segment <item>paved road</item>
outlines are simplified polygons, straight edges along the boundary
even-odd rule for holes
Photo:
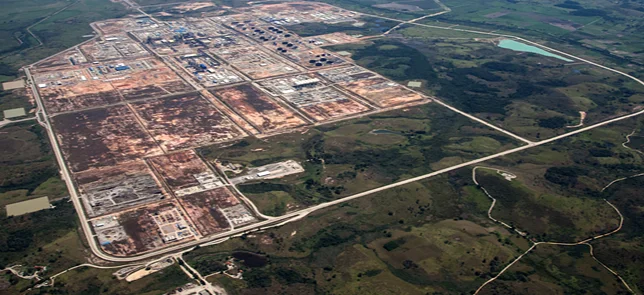
[[[396,30],[402,26],[403,24],[410,23],[414,23],[418,21],[423,19],[440,15],[445,14],[451,12],[451,9],[442,3],[438,0],[434,0],[434,2],[440,6],[442,10],[442,11],[436,13],[430,14],[425,15],[408,21],[406,22],[402,22],[395,26],[390,29],[381,35],[384,36]]]
[[[34,120],[37,118],[35,117],[29,117],[31,118],[27,118],[16,120],[11,120],[5,119],[1,121],[0,122],[0,128],[4,127],[5,126],[14,123],[22,122],[27,121]]]
[[[183,244],[173,246],[137,256],[125,257],[113,257],[109,256],[106,258],[104,252],[100,257],[108,261],[121,262],[129,262],[152,258],[158,256],[201,244],[212,244],[213,241],[229,237],[238,236],[245,233],[277,226],[298,220],[315,211],[347,202],[369,195],[425,179],[451,171],[490,160],[496,158],[515,153],[535,147],[553,142],[570,136],[615,122],[644,114],[644,110],[638,112],[602,122],[545,140],[528,145],[522,146],[495,154],[470,161],[423,175],[394,183],[360,193],[286,214],[276,218],[238,228],[228,232],[218,234],[199,241],[193,241]],[[96,244],[95,240],[92,244]]]
[[[238,195],[242,200],[247,205],[251,208],[256,215],[264,219],[269,220],[274,220],[275,218],[276,217],[266,215],[262,213],[261,212],[252,201],[245,196],[237,187],[236,185],[231,182],[224,170],[220,167],[218,163],[214,164],[217,165],[216,169],[220,174],[224,176],[224,179],[227,184],[229,184],[229,187],[232,187],[233,189]]]
[[[562,51],[557,50],[541,44],[517,36],[506,34],[499,34],[492,32],[479,31],[466,29],[462,29],[451,27],[444,27],[425,24],[418,23],[410,21],[402,20],[371,14],[356,12],[358,14],[366,16],[394,21],[406,24],[415,25],[429,28],[455,31],[473,33],[492,36],[509,38],[514,39],[542,48],[546,50],[578,60],[601,68],[624,76],[635,81],[644,86],[644,82],[637,78],[629,74],[623,72],[585,59]],[[341,9],[341,7],[333,6]]]
[[[59,146],[58,142],[52,129],[50,121],[41,98],[38,92],[29,68],[23,68],[33,93],[38,109],[36,116],[39,122],[47,131],[49,140],[60,168],[61,175],[66,184],[76,211],[79,217],[81,226],[91,250],[95,255],[110,262],[110,256],[102,252],[93,236],[92,231],[88,222],[80,199],[77,193],[66,163]]]
[[[46,128],[57,160],[61,168],[61,173],[69,189],[71,198],[77,211],[87,240],[93,253],[102,259],[114,262],[132,262],[151,258],[201,244],[251,231],[269,227],[276,223],[283,224],[298,220],[315,211],[379,192],[425,179],[464,167],[525,150],[534,147],[546,144],[583,132],[615,122],[644,114],[644,110],[631,114],[608,120],[538,142],[519,147],[481,158],[412,178],[387,185],[350,196],[290,213],[275,219],[268,220],[235,229],[235,230],[212,236],[208,238],[177,245],[136,256],[126,257],[116,257],[103,253],[94,238],[80,200],[74,188],[70,175],[56,139],[51,129],[49,119],[46,115],[41,99],[32,83],[30,83],[39,109],[44,118],[42,122]],[[24,68],[28,79],[33,82],[29,69]]]
[[[259,230],[281,225],[298,220],[315,211],[407,184],[425,179],[464,167],[476,164],[545,144],[618,121],[623,120],[643,114],[644,110],[638,112],[608,120],[548,139],[537,142],[532,142],[515,135],[510,132],[450,106],[437,100],[440,104],[472,119],[527,143],[526,145],[460,164],[423,175],[394,183],[336,200],[286,214],[280,217],[263,221],[199,240],[173,246],[131,257],[116,257],[103,253],[94,238],[83,207],[75,188],[70,174],[55,136],[51,129],[51,125],[42,101],[33,82],[33,78],[28,68],[24,68],[38,106],[38,114],[39,122],[46,128],[57,160],[61,168],[61,174],[68,187],[72,201],[80,219],[82,228],[91,250],[96,256],[107,261],[118,262],[130,262],[143,260],[174,252],[201,244],[208,244],[214,241],[240,235],[250,231]],[[625,73],[576,57],[515,36],[498,34],[453,28],[447,28],[422,24],[410,23],[416,25],[435,28],[469,32],[513,38],[556,52],[623,75],[643,85],[642,81]],[[373,15],[369,15],[376,17],[407,23],[409,22]]]
[[[490,123],[475,116],[462,111],[447,104],[438,99],[439,98],[431,97],[435,102],[451,110],[469,118],[470,119],[485,125],[491,128],[528,144],[533,146],[534,142],[519,136],[509,131]]]

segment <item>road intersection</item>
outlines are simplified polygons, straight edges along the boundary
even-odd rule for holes
[[[635,293],[630,286],[619,274],[595,257],[592,246],[589,242],[617,233],[622,229],[624,218],[618,208],[604,198],[604,201],[619,215],[619,223],[616,228],[608,232],[587,238],[581,241],[575,242],[535,241],[532,239],[528,239],[523,231],[511,226],[504,222],[496,219],[491,215],[492,211],[496,204],[496,200],[484,187],[480,185],[476,178],[476,173],[477,169],[485,169],[494,171],[515,177],[511,172],[491,167],[477,166],[472,169],[472,181],[481,188],[480,189],[493,201],[488,211],[488,218],[496,223],[503,225],[509,230],[513,230],[520,235],[527,239],[533,245],[511,262],[496,275],[485,282],[475,291],[474,295],[478,294],[485,286],[491,283],[501,276],[505,272],[526,255],[534,250],[539,245],[572,246],[585,245],[589,247],[590,256],[597,262],[616,277],[631,293],[635,294]],[[624,178],[618,179],[612,182],[603,189],[602,190],[616,182],[626,179],[640,176],[644,174],[639,174]]]
[[[41,97],[39,95],[28,66],[24,70],[37,104],[37,120],[46,130],[59,166],[61,175],[67,185],[71,199],[78,214],[85,237],[93,254],[106,261],[115,262],[135,262],[153,258],[187,249],[199,245],[210,245],[222,242],[230,238],[255,231],[263,230],[299,220],[316,211],[407,184],[419,181],[458,169],[476,164],[543,145],[619,121],[624,120],[644,114],[644,110],[607,120],[547,139],[535,142],[523,138],[511,132],[450,106],[436,98],[432,97],[435,102],[449,109],[521,141],[525,143],[525,145],[446,168],[436,171],[397,182],[349,196],[296,211],[277,217],[259,215],[267,219],[257,223],[245,226],[198,240],[176,245],[139,255],[126,257],[119,257],[108,255],[101,250],[90,226],[79,195],[75,188],[72,178],[51,125]],[[575,59],[619,74],[631,79],[644,86],[642,81],[626,73],[545,46],[519,37],[508,35],[454,28],[449,28],[416,23],[411,21],[400,20],[374,15],[359,13],[363,15],[396,21],[402,24],[416,25],[426,27],[475,33],[516,39]],[[255,206],[251,206],[254,211],[258,212]],[[244,197],[244,201],[251,202]]]

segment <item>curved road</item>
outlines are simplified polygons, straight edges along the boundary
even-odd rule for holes
[[[181,250],[201,244],[208,244],[214,241],[250,232],[284,224],[298,220],[315,211],[403,185],[422,180],[457,169],[525,150],[534,147],[550,143],[583,132],[615,122],[644,114],[644,110],[608,120],[538,142],[533,142],[522,138],[506,130],[450,106],[434,98],[438,103],[469,118],[527,143],[526,145],[474,160],[426,174],[373,189],[336,200],[286,214],[282,216],[252,224],[196,241],[176,245],[135,256],[125,257],[119,257],[108,255],[101,250],[94,238],[80,199],[77,193],[69,171],[52,128],[41,98],[38,93],[32,76],[27,66],[24,70],[38,106],[37,119],[46,129],[57,160],[61,169],[61,175],[67,185],[72,200],[79,217],[86,238],[94,255],[107,261],[116,262],[129,262],[138,261]],[[526,42],[563,55],[571,57],[622,75],[644,85],[642,81],[628,74],[595,63],[539,44],[516,36],[498,34],[462,29],[433,26],[388,18],[375,15],[363,14],[370,16],[426,27],[476,33],[513,38]]]
[[[484,287],[497,279],[506,271],[510,268],[522,258],[533,250],[538,245],[544,244],[546,245],[569,246],[585,245],[589,247],[589,251],[592,258],[619,279],[622,283],[631,293],[635,294],[635,293],[628,284],[618,273],[614,271],[595,257],[592,245],[588,242],[614,234],[622,229],[624,218],[620,211],[612,204],[605,199],[604,200],[619,216],[619,225],[612,231],[594,236],[578,242],[549,242],[545,241],[537,242],[533,242],[532,246],[505,267],[495,276],[485,282],[475,291],[474,295],[478,294]],[[476,169],[484,169],[493,170],[499,172],[505,172],[514,175],[510,172],[495,168],[480,166],[475,166],[472,171],[472,181],[479,186],[489,198],[493,200],[488,212],[489,219],[497,223],[499,223],[510,229],[513,228],[504,222],[496,219],[491,216],[491,212],[496,204],[496,198],[490,195],[484,187],[480,186],[476,178]],[[621,178],[610,183],[607,187],[616,182],[628,178]],[[525,237],[523,233],[517,229],[513,230]],[[639,175],[628,177],[629,178],[639,176]]]
[[[627,146],[630,142],[631,141],[630,138],[632,136],[636,133],[637,128],[630,133],[631,134],[626,135],[626,141],[622,143],[622,146],[627,149],[634,151],[641,154],[644,154],[644,152],[641,151],[637,149],[632,148]]]
[[[101,251],[93,237],[92,232],[84,212],[80,199],[76,193],[64,160],[61,153],[56,140],[52,132],[48,132],[54,148],[56,156],[62,168],[61,171],[64,179],[68,185],[73,202],[81,220],[82,226],[91,248],[92,252],[97,256],[107,261],[118,262],[132,262],[152,258],[164,254],[220,239],[270,227],[276,224],[283,224],[298,220],[315,211],[336,205],[379,192],[425,179],[451,171],[464,167],[479,163],[548,143],[615,122],[644,114],[644,110],[634,113],[609,120],[532,144],[519,147],[470,161],[433,172],[373,189],[336,200],[289,213],[285,215],[235,229],[231,231],[222,233],[208,237],[199,241],[193,241],[183,244],[176,245],[141,255],[128,257],[116,257],[106,254]],[[46,121],[49,125],[48,117]]]

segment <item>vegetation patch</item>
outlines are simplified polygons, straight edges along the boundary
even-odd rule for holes
[[[602,294],[613,294],[628,293],[627,289],[609,272],[589,255],[589,246],[581,245],[564,247],[555,245],[540,245],[512,267],[497,280],[487,287],[484,294],[503,293],[509,290],[519,290],[519,294],[528,294],[547,289],[555,293],[579,293]]]
[[[615,214],[611,214],[612,209],[600,200],[585,198],[560,196],[550,192],[534,192],[521,183],[521,179],[507,180],[500,175],[493,172],[477,170],[477,179],[480,185],[488,191],[497,201],[496,205],[492,214],[498,219],[510,224],[540,240],[551,241],[563,241],[570,242],[589,237],[600,232],[606,232],[615,227],[617,222]]]
[[[253,200],[265,214],[280,215],[289,210],[328,201],[400,180],[432,171],[432,164],[440,162],[445,158],[457,157],[466,160],[500,151],[515,146],[512,141],[483,126],[474,124],[466,118],[431,103],[420,107],[392,111],[363,118],[323,126],[310,130],[305,134],[282,134],[263,140],[245,139],[245,143],[226,147],[216,146],[202,148],[201,153],[208,158],[249,166],[274,162],[286,159],[294,159],[303,164],[306,172],[278,179],[240,184],[239,189]],[[391,134],[375,134],[372,130],[388,130]]]
[[[401,237],[401,238],[388,242],[383,245],[383,248],[388,251],[390,251],[394,250],[404,244],[406,241],[404,237]]]
[[[644,92],[644,88],[630,83],[624,77],[586,64],[569,65],[557,59],[531,54],[519,54],[515,51],[498,48],[495,44],[496,40],[486,40],[484,34],[473,38],[444,39],[445,30],[426,28],[421,33],[417,27],[409,26],[399,30],[403,37],[379,39],[361,44],[346,44],[329,47],[335,51],[349,51],[357,63],[403,84],[413,80],[423,82],[420,90],[444,100],[458,108],[528,138],[542,139],[569,131],[566,125],[579,120],[579,110],[588,114],[584,123],[590,124],[604,120],[616,114],[635,111],[632,101]]]

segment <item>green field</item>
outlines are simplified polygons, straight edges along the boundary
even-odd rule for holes
[[[503,221],[527,233],[530,237],[540,241],[552,241],[575,242],[610,231],[619,225],[619,215],[601,199],[587,198],[560,194],[556,191],[548,191],[544,188],[540,188],[540,191],[533,191],[521,182],[526,180],[521,178],[508,181],[494,171],[478,169],[476,174],[480,185],[487,190],[489,194],[496,198],[497,202],[492,214],[495,218]]]
[[[383,8],[379,8],[372,5],[384,4],[393,2],[394,1],[380,0],[327,0],[325,1],[321,1],[332,5],[344,8],[350,10],[370,14],[381,16],[390,17],[390,18],[407,20],[427,14],[426,11],[411,12],[409,11],[398,11],[390,9]],[[435,12],[433,10],[428,13]],[[425,0],[420,1],[426,2]]]
[[[480,294],[533,294],[537,293],[560,294],[628,294],[628,290],[608,271],[591,257],[589,253],[590,248],[586,245],[570,246],[539,245],[518,263],[514,265],[496,281],[485,287]]]
[[[644,161],[644,156],[636,151],[624,148],[621,143],[625,141],[625,136],[632,131],[633,126],[641,124],[641,120],[630,119],[613,124],[609,127],[597,128],[555,143],[541,146],[494,160],[489,163],[496,167],[504,167],[503,169],[518,175],[520,179],[527,179],[523,183],[539,193],[553,193],[571,196],[581,196],[602,199],[601,189],[615,179],[641,173],[641,168]]]
[[[603,0],[591,1],[544,1],[536,5],[528,1],[511,1],[453,0],[447,0],[442,2],[453,9],[450,13],[439,16],[437,19],[441,21],[483,28],[501,29],[525,36],[532,36],[557,44],[561,49],[563,44],[576,46],[580,50],[582,45],[586,47],[585,54],[623,65],[635,61],[640,67],[644,61],[641,50],[643,44],[641,31],[630,24],[639,20],[644,13],[642,3],[631,1],[617,3]]]
[[[289,159],[299,160],[305,168],[305,173],[263,183],[241,184],[239,189],[257,203],[264,212],[276,214],[285,212],[285,208],[292,208],[320,203],[433,171],[450,163],[464,161],[515,147],[516,142],[445,108],[430,103],[424,106],[387,112],[365,118],[316,127],[303,134],[285,134],[259,140],[250,138],[228,147],[213,146],[200,150],[208,158],[250,166],[258,166]],[[373,134],[373,130],[390,130],[389,134]]]
[[[3,20],[0,29],[1,39],[6,41],[0,47],[0,52],[5,53],[13,51],[20,47],[18,39],[26,43],[34,41],[29,39],[24,29],[37,21],[42,17],[61,9],[69,3],[65,1],[47,0],[41,1],[7,1],[2,4],[4,8],[2,12]],[[25,48],[30,44],[24,44]]]
[[[29,121],[3,127],[0,136],[0,144],[3,148],[0,154],[0,164],[3,168],[0,174],[0,211],[4,219],[4,206],[11,203],[44,196],[54,199],[65,196],[67,192],[65,185],[59,177],[57,165],[52,153],[44,129],[34,121]]]
[[[352,58],[359,64],[380,73],[401,83],[406,83],[411,80],[424,82],[422,90],[443,100],[466,112],[475,114],[479,117],[527,138],[537,140],[564,133],[573,129],[565,127],[575,125],[579,122],[579,110],[588,113],[584,125],[596,123],[616,114],[634,111],[637,104],[642,102],[644,87],[636,86],[620,75],[588,65],[577,63],[572,65],[556,59],[529,53],[519,53],[511,50],[499,48],[489,38],[471,39],[470,33],[459,33],[458,39],[450,39],[433,33],[447,34],[444,30],[409,27],[400,31],[406,38],[391,38],[356,44],[332,46],[331,50],[352,52]]]
[[[0,144],[3,148],[0,154],[0,162],[3,168],[0,178],[0,213],[0,266],[19,264],[31,266],[38,265],[49,265],[52,271],[60,270],[83,262],[83,246],[76,231],[76,213],[71,203],[59,199],[67,195],[67,188],[58,175],[58,170],[43,129],[34,121],[14,124],[2,128],[0,134]],[[55,208],[15,217],[6,217],[5,205],[43,196],[48,196]]]
[[[0,262],[1,266],[19,264],[31,266],[36,265],[59,263],[60,264],[51,268],[55,270],[76,265],[80,260],[70,260],[69,255],[73,256],[78,254],[79,245],[71,245],[69,238],[79,238],[74,234],[76,227],[76,217],[73,205],[63,200],[51,203],[58,207],[11,218],[3,218],[0,222],[2,226],[0,230]],[[73,247],[58,248],[60,244]]]
[[[486,32],[493,31],[497,33],[521,36],[561,50],[633,73],[641,73],[644,62],[642,35],[639,29],[639,21],[644,14],[644,7],[641,3],[633,1],[615,2],[602,0],[584,1],[558,0],[535,2],[523,0],[512,1],[494,0],[446,0],[440,1],[452,10],[448,13],[421,20],[419,23],[446,27],[456,25],[461,29],[472,29]],[[397,11],[373,7],[374,4],[390,3],[389,1],[359,0],[327,0],[325,2],[348,9],[391,18],[406,20],[436,12],[438,10],[414,11]],[[451,30],[451,37],[458,37],[459,33]]]
[[[268,265],[257,268],[241,267],[246,270],[243,282],[219,278],[212,279],[241,294],[263,293],[268,294],[295,294],[299,292],[330,294],[423,294],[435,292],[468,292],[500,270],[501,266],[526,249],[526,242],[482,218],[484,213],[476,208],[477,199],[486,197],[477,193],[474,186],[467,183],[468,170],[403,186],[344,204],[328,210],[319,211],[302,220],[262,233],[250,235],[215,246],[199,248],[187,254],[185,259],[192,264],[203,264],[206,260],[218,261],[236,250],[252,251],[269,257]]]
[[[623,230],[617,234],[608,238],[593,242],[595,249],[596,256],[614,270],[621,274],[623,277],[637,293],[641,293],[644,288],[644,270],[640,267],[644,258],[642,232],[644,225],[644,221],[641,210],[644,205],[644,199],[641,193],[641,189],[644,184],[644,177],[638,177],[616,183],[604,192],[604,197],[618,207],[625,218]]]
[[[582,201],[586,202],[594,200],[600,204],[605,199],[617,207],[625,218],[622,230],[614,235],[591,242],[596,257],[623,276],[634,290],[644,290],[644,274],[638,266],[644,258],[641,251],[643,243],[641,230],[642,226],[641,209],[644,203],[641,197],[642,177],[634,178],[615,183],[602,193],[601,189],[615,179],[632,176],[641,173],[644,157],[636,151],[623,148],[621,143],[625,141],[625,135],[630,134],[634,126],[640,126],[644,121],[633,119],[614,124],[609,128],[598,128],[552,145],[544,146],[492,161],[494,165],[517,174],[519,180],[524,179],[530,180],[527,185],[534,194],[562,195],[567,202],[575,195],[574,203]],[[563,286],[550,286],[553,280],[558,281],[555,285],[560,285],[570,280],[573,273],[566,271],[564,276],[547,276],[549,283],[527,281],[527,289],[552,287],[558,290]],[[562,211],[570,211],[564,215],[570,217],[578,215],[573,211],[581,211],[585,215],[590,212],[583,205],[567,206],[560,203],[555,207]],[[579,216],[572,219],[575,228],[586,228],[586,237],[599,233],[587,230],[599,220],[588,222]],[[505,216],[502,210],[495,210],[496,217],[512,218],[506,214],[517,215],[536,212],[532,210],[506,211]],[[597,289],[613,288],[615,280],[602,281],[603,287]],[[540,223],[529,219],[520,219],[528,227],[536,226]],[[510,282],[506,288],[510,286],[521,289],[525,286]],[[603,216],[609,221],[614,222],[614,213],[609,216]],[[566,283],[563,289],[577,287]],[[540,206],[530,205],[531,209],[540,210]],[[595,271],[584,272],[583,276],[594,273],[599,274]],[[596,210],[591,212],[596,215],[602,211]],[[545,202],[549,198],[541,198],[540,202]],[[604,228],[603,232],[610,232],[610,228]],[[545,270],[550,271],[557,268],[551,267]],[[585,270],[592,266],[587,263]],[[585,231],[575,231],[579,235]],[[551,218],[548,226],[553,225]],[[539,277],[547,277],[541,273]]]
[[[48,294],[121,294],[135,294],[148,295],[163,294],[171,291],[191,281],[177,265],[169,267],[140,279],[132,282],[128,282],[114,278],[112,274],[114,270],[104,270],[92,268],[80,268],[64,274],[56,278],[56,284],[52,287],[45,288],[42,290]]]
[[[13,89],[15,90],[0,91],[0,120],[4,120],[4,115],[2,111],[15,108],[24,108],[28,115],[30,117],[29,111],[36,107],[28,101],[26,91],[25,89]]]
[[[498,201],[492,216],[530,233],[524,238],[487,219],[487,210],[492,203],[472,181],[472,166],[422,181],[395,188],[314,213],[302,220],[260,233],[255,233],[214,246],[201,248],[187,254],[186,259],[191,264],[208,265],[207,261],[220,262],[223,258],[238,250],[251,251],[270,258],[267,266],[247,269],[242,281],[215,275],[211,280],[225,286],[235,294],[251,294],[258,291],[267,294],[295,294],[299,292],[312,292],[338,294],[397,294],[470,293],[530,246],[528,239],[571,242],[613,230],[618,224],[618,215],[602,198],[612,201],[625,215],[625,229],[617,235],[592,242],[597,257],[624,275],[631,284],[642,284],[642,274],[637,265],[641,262],[640,201],[638,194],[642,178],[619,183],[603,194],[601,188],[614,179],[636,173],[641,170],[642,158],[637,152],[623,148],[621,143],[639,121],[630,120],[599,128],[555,143],[538,147],[481,164],[502,168],[518,175],[511,183],[492,172],[479,170],[477,179]],[[486,294],[532,294],[544,292],[555,294],[577,293],[589,286],[595,292],[616,293],[624,290],[621,284],[589,256],[588,246],[561,248],[542,245],[486,289]],[[263,146],[291,153],[290,146],[270,141]],[[296,278],[290,281],[277,273],[288,273]],[[247,273],[254,274],[246,280]]]
[[[629,178],[602,189],[613,180],[641,173],[644,161],[644,121],[636,117],[479,164],[509,171],[518,177],[508,181],[492,170],[477,170],[478,187],[472,180],[472,166],[401,186],[315,212],[296,222],[247,234],[213,246],[196,248],[183,256],[186,262],[233,294],[470,294],[531,246],[532,241],[574,242],[614,230],[620,217],[606,201],[614,205],[624,217],[623,229],[613,235],[589,242],[597,259],[619,273],[638,295],[644,290],[644,214],[644,177]],[[579,123],[579,111],[587,111],[586,125],[636,110],[644,100],[644,88],[622,76],[581,63],[564,63],[556,59],[498,48],[492,36],[406,24],[387,37],[327,48],[350,52],[353,61],[401,83],[421,81],[421,91],[529,139],[539,140],[574,130],[565,126]],[[206,159],[239,164],[247,168],[290,159],[300,161],[306,172],[279,179],[247,183],[237,186],[266,214],[276,216],[517,147],[520,143],[433,103],[408,108],[260,139],[251,137],[230,144],[209,146],[198,150]],[[81,263],[95,262],[78,227],[76,213],[69,200],[44,131],[34,120],[0,128],[0,258],[0,269],[7,265],[48,266],[44,278]],[[640,2],[550,0],[538,2],[523,0],[443,0],[453,11],[420,23],[518,35],[641,77],[644,63],[641,23],[644,7]],[[0,36],[6,41],[0,47],[0,81],[15,79],[20,67],[84,41],[91,30],[88,23],[129,13],[122,4],[95,0],[3,2]],[[590,255],[588,244],[568,247],[541,244],[483,290],[480,294],[627,294],[625,287]],[[176,265],[131,283],[114,278],[112,269],[79,268],[58,277],[53,287],[32,289],[37,282],[20,279],[7,273],[0,274],[0,294],[163,294],[191,281]],[[326,0],[332,4],[366,13],[408,20],[440,10],[435,1]],[[364,25],[304,23],[287,27],[303,37],[339,31],[354,35],[377,35],[396,25],[395,21],[361,16]],[[5,218],[4,205],[43,196],[55,199],[55,208],[12,218]],[[224,262],[240,252],[263,262],[253,265],[250,258],[235,260],[244,272],[241,280],[216,273],[224,269]],[[23,107],[31,109],[22,90],[0,93],[0,109]],[[491,215],[528,234],[525,238],[487,218],[491,202],[482,188],[498,200]],[[234,7],[249,5],[244,1],[222,0],[214,3]],[[138,0],[140,6],[173,2],[168,0]],[[30,30],[44,43],[42,47],[25,29],[43,19]],[[621,145],[634,129],[628,149]],[[151,8],[147,11],[172,11],[165,8]],[[406,10],[417,5],[421,10]]]

